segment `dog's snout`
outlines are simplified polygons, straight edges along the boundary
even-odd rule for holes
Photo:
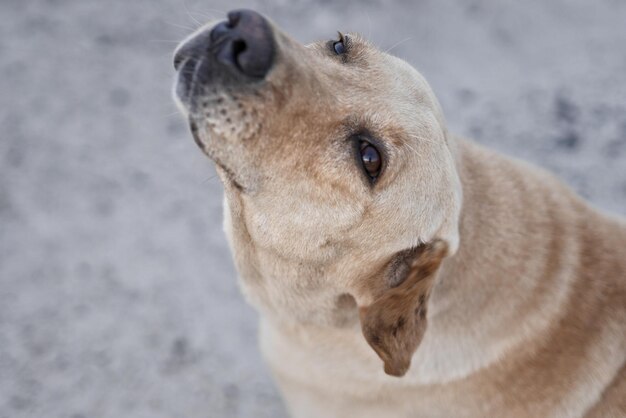
[[[228,12],[227,20],[217,24],[212,30],[197,35],[180,48],[174,58],[174,66],[178,70],[186,59],[191,59],[197,61],[204,59],[216,62],[224,71],[238,74],[258,79],[264,78],[273,64],[275,52],[274,40],[269,22],[259,13],[244,9]]]

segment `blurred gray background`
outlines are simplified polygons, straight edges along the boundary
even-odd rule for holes
[[[359,31],[379,45],[415,65],[430,82],[441,101],[451,129],[497,149],[551,169],[584,196],[602,209],[626,216],[626,2],[618,0],[448,1],[313,1],[78,0],[0,1],[0,418],[35,417],[57,418],[126,417],[285,417],[278,394],[256,349],[256,313],[244,303],[237,289],[234,270],[221,228],[221,188],[210,162],[197,149],[170,98],[173,75],[171,56],[176,43],[208,18],[222,18],[227,10],[246,6],[263,12],[302,42],[334,38],[336,30]]]

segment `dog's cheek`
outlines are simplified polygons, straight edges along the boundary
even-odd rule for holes
[[[401,283],[386,290],[368,306],[360,307],[359,313],[363,335],[368,343],[384,362],[384,370],[387,374],[400,377],[404,375],[410,367],[412,357],[420,343],[426,330],[427,320],[426,310],[429,297],[438,269],[447,251],[446,245],[439,241],[432,244],[426,244],[421,248],[416,249],[410,267]],[[398,278],[394,277],[392,282],[396,282]],[[387,268],[386,273],[392,273]],[[401,254],[403,258],[407,254]]]

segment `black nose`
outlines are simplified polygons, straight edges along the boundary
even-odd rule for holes
[[[274,59],[275,51],[273,35],[268,21],[259,13],[249,10],[236,10],[228,13],[228,20],[218,24],[208,33],[199,34],[185,45],[179,49],[174,59],[174,66],[178,70],[182,62],[187,58],[199,59],[203,58],[214,59],[223,65],[227,71],[238,73],[254,78],[264,78],[271,67]]]

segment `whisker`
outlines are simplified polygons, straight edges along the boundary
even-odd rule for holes
[[[419,155],[418,151],[410,144],[406,143],[403,145],[411,151],[411,152],[417,156],[419,156]]]
[[[197,24],[197,28],[203,26],[203,23],[199,22],[192,14],[189,9],[187,5],[186,0],[183,0],[183,5],[186,12],[186,13],[191,20]]]
[[[217,172],[216,174],[213,175],[207,178],[201,182],[202,185],[206,185],[207,184],[211,181],[217,178],[218,176]]]
[[[151,42],[166,43],[170,43],[177,44],[181,42],[182,41],[172,40],[166,40],[156,39],[152,39],[148,41]]]
[[[163,118],[169,118],[175,116],[180,115],[180,111],[177,110],[177,111],[170,113],[162,115],[160,116]]]
[[[216,17],[205,12],[215,13],[213,14],[218,14],[221,16],[226,16],[227,12],[223,10],[215,9],[206,9],[206,12],[198,11],[194,12],[201,15],[209,19],[210,20],[214,20],[217,18]]]
[[[165,23],[171,26],[188,31],[194,32],[197,29],[195,28],[177,24],[171,22],[165,21]]]
[[[405,42],[409,40],[413,39],[413,37],[408,37],[398,42],[383,52],[388,53],[395,48]]]

